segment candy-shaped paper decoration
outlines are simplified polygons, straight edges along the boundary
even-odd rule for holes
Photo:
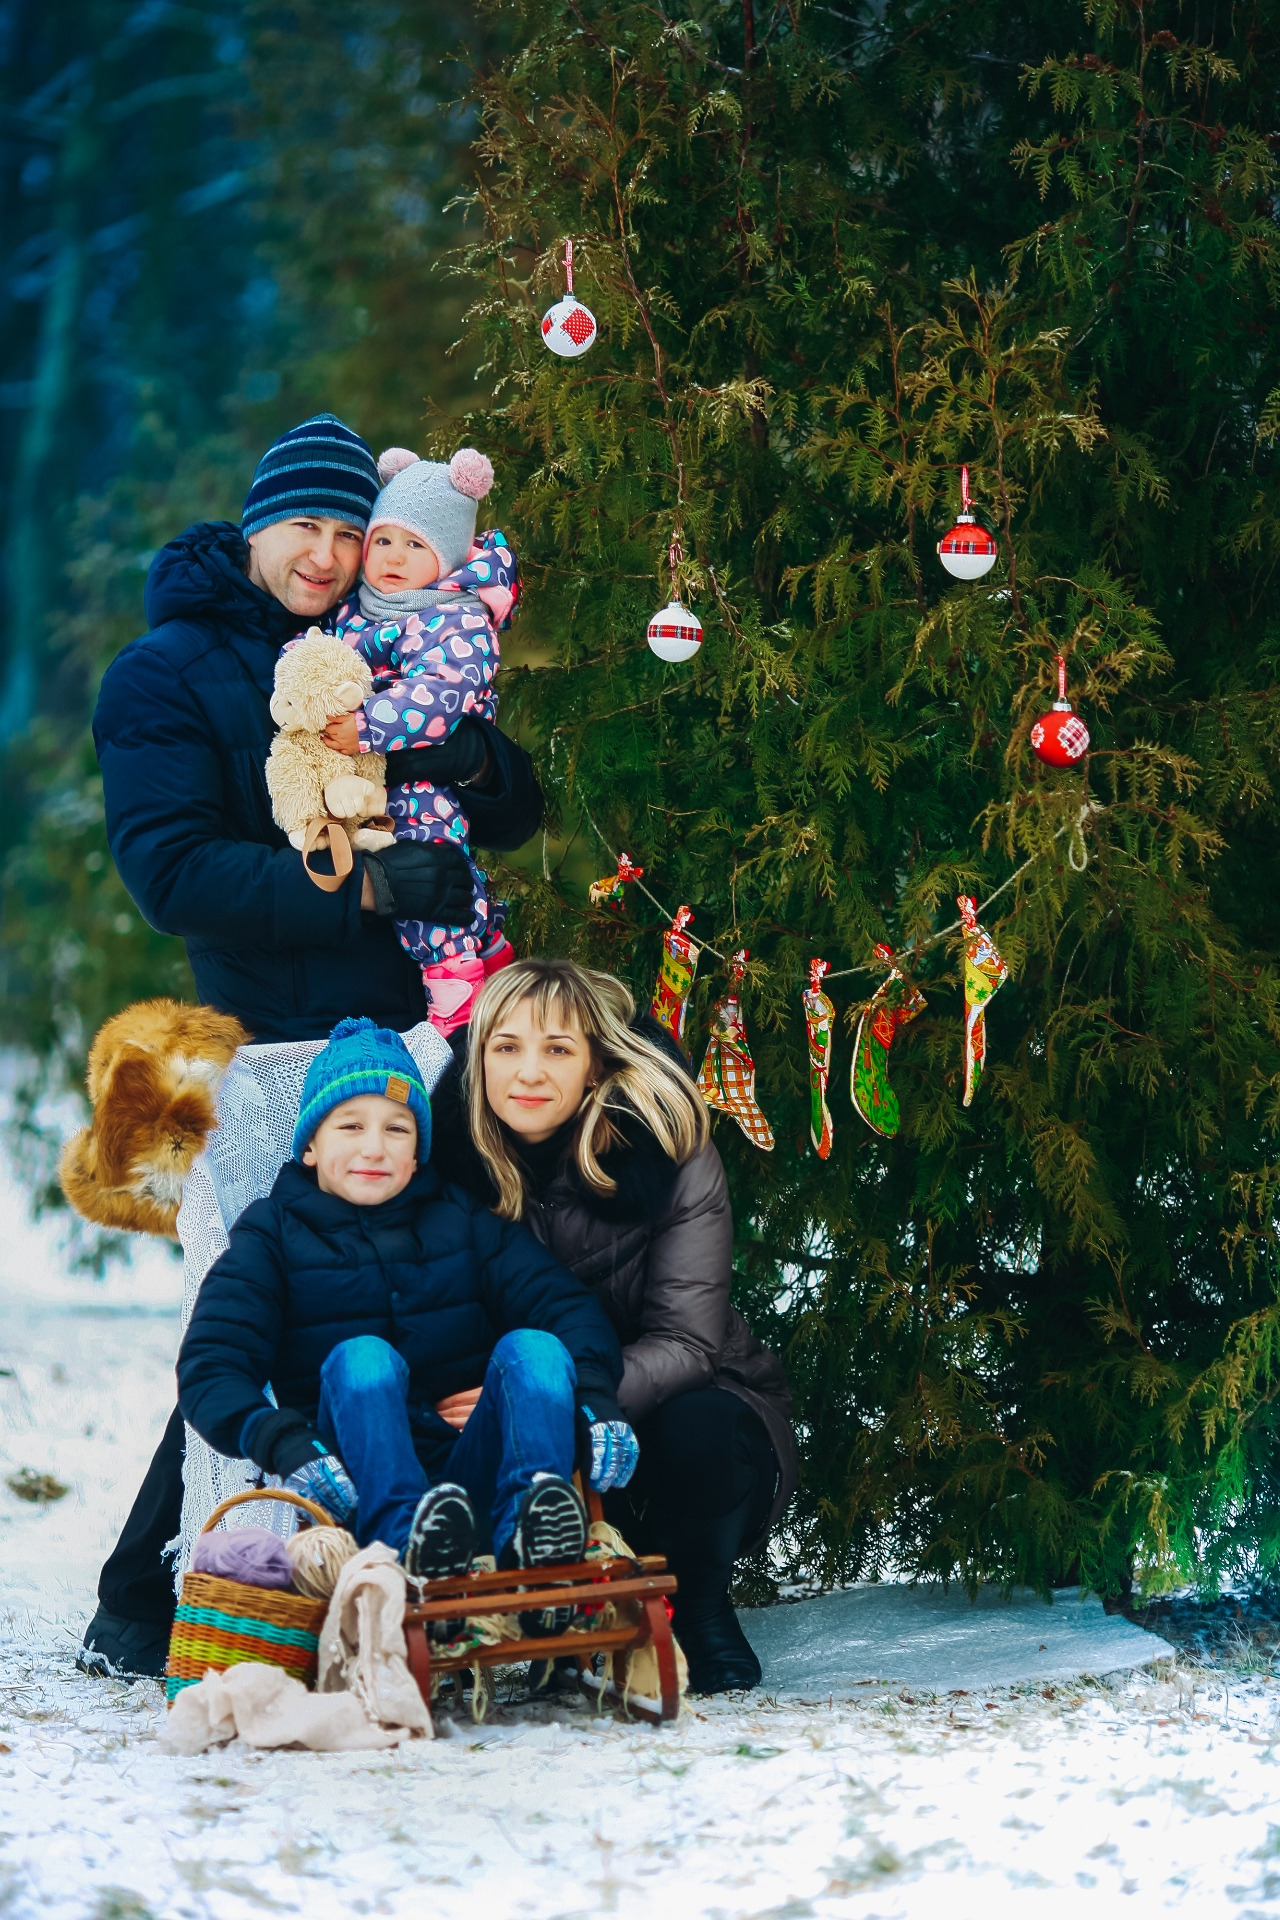
[[[888,1139],[897,1135],[900,1123],[899,1103],[888,1077],[888,1055],[898,1030],[917,1016],[927,1004],[924,995],[904,978],[889,947],[880,943],[873,949],[876,960],[890,968],[888,976],[872,997],[860,1017],[855,1039],[851,1079],[851,1097],[856,1110],[872,1129]]]
[[[633,864],[626,851],[619,853],[617,869],[614,875],[601,877],[589,885],[589,901],[593,907],[620,907],[624,900],[624,887],[643,877],[644,869]]]
[[[957,901],[963,925],[964,965],[964,1106],[969,1107],[981,1083],[986,1059],[985,1013],[987,1004],[1009,977],[1008,969],[990,936],[976,921],[976,901],[967,896],[958,896]]]
[[[566,241],[565,255],[566,295],[546,312],[541,323],[542,338],[547,347],[559,357],[574,358],[584,354],[591,346],[597,336],[597,323],[589,309],[575,297],[573,285],[573,243],[571,239]]]
[[[649,1012],[651,1017],[667,1030],[676,1044],[683,1048],[689,998],[701,949],[684,930],[695,917],[687,906],[681,906],[663,940],[663,957]]]
[[[937,550],[943,566],[953,577],[963,580],[975,580],[984,576],[993,567],[998,556],[998,546],[993,536],[977,522],[970,505],[969,471],[966,465],[961,473],[962,511],[956,522],[939,543]]]
[[[1069,768],[1077,766],[1090,745],[1090,735],[1084,722],[1073,710],[1066,696],[1066,663],[1063,655],[1057,655],[1059,697],[1050,712],[1040,717],[1032,726],[1030,738],[1033,749],[1041,762],[1056,768]]]
[[[710,1039],[698,1080],[699,1093],[711,1108],[730,1114],[752,1144],[764,1151],[774,1150],[774,1135],[755,1098],[755,1069],[748,1045],[738,992],[749,954],[743,948],[734,954],[730,966],[730,990],[713,1008]]]
[[[818,1157],[823,1160],[829,1158],[833,1140],[833,1124],[826,1100],[831,1067],[831,1051],[835,1009],[829,997],[822,991],[821,983],[829,964],[818,957],[809,962],[810,985],[802,994],[808,1048],[811,1104],[810,1137]]]

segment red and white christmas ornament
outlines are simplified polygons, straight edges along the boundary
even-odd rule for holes
[[[589,309],[575,297],[573,281],[573,243],[571,239],[566,241],[564,262],[567,288],[565,297],[548,309],[541,322],[543,341],[551,351],[560,357],[574,358],[586,353],[597,337],[597,322]]]
[[[672,577],[672,597],[668,604],[653,615],[647,626],[647,639],[650,649],[663,661],[674,664],[688,661],[702,645],[703,629],[699,618],[682,604],[675,593],[674,584],[676,570],[684,558],[679,534],[674,534],[669,549],[669,565]]]
[[[977,522],[970,505],[969,471],[966,465],[961,472],[962,511],[956,522],[939,543],[937,550],[943,566],[954,577],[961,580],[977,580],[990,571],[998,556],[998,546],[993,536]]]
[[[1066,697],[1066,660],[1060,653],[1057,657],[1059,696],[1052,710],[1036,721],[1031,729],[1030,740],[1037,757],[1047,765],[1058,768],[1075,767],[1089,748],[1090,736],[1084,721],[1075,713]]]

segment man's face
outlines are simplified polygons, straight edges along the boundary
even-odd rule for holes
[[[356,581],[362,555],[363,531],[353,524],[330,518],[300,516],[272,524],[247,537],[250,553],[248,574],[251,581],[301,618],[313,619],[322,615],[346,596]]]

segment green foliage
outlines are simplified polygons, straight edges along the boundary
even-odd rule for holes
[[[792,1563],[831,1578],[904,1566],[948,1577],[1123,1587],[1273,1569],[1280,1552],[1272,1404],[1279,1380],[1275,1213],[1280,1036],[1274,914],[1276,658],[1262,591],[1275,539],[1275,180],[1267,73],[1275,10],[1224,18],[1191,43],[1176,8],[955,15],[696,3],[679,17],[587,0],[570,8],[522,0],[494,10],[516,52],[473,82],[483,110],[478,236],[459,264],[484,287],[469,316],[493,398],[468,423],[499,469],[499,515],[520,549],[529,595],[502,683],[503,718],[536,738],[560,840],[628,847],[662,901],[694,906],[696,937],[753,953],[744,1003],[777,1152],[766,1158],[720,1121],[739,1227],[739,1299],[760,1332],[785,1350],[804,1441],[804,1484],[786,1536]],[[541,871],[512,874],[526,946],[572,950],[651,988],[662,922],[637,894],[624,918],[591,908],[547,845]],[[903,1129],[892,1143],[869,1134],[844,1096],[850,1031],[875,979],[865,964],[877,939],[900,949],[929,1003],[891,1055]],[[986,897],[1024,866],[987,919],[1014,976],[988,1014],[991,1064],[976,1104],[963,1110],[959,947],[948,926],[958,890]],[[834,1156],[823,1166],[809,1154],[800,988],[812,952],[852,973],[836,1061]],[[961,463],[1002,549],[998,570],[973,586],[949,584],[932,550],[957,508]],[[601,340],[581,362],[556,362],[538,340],[567,234]],[[1052,774],[1030,755],[1029,729],[1053,698],[1059,651],[1094,741],[1083,771]],[[688,667],[662,667],[643,641],[678,537],[673,583],[705,621],[706,644]],[[724,978],[709,954],[695,994],[695,1037]],[[989,68],[993,34],[1017,49],[1021,87]]]

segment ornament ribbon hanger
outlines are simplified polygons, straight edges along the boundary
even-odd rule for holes
[[[574,294],[573,261],[574,242],[570,237],[565,244],[564,267],[566,282],[566,295],[547,310],[541,323],[541,331],[545,345],[560,358],[576,358],[586,352],[597,338],[597,325],[594,315]]]
[[[1090,742],[1089,731],[1083,720],[1074,712],[1066,694],[1066,659],[1062,653],[1056,655],[1058,678],[1058,698],[1050,712],[1041,716],[1033,725],[1030,736],[1032,748],[1041,762],[1056,768],[1070,768],[1076,766],[1088,749]]]
[[[668,663],[681,663],[694,656],[702,643],[702,624],[696,615],[683,606],[678,596],[677,585],[678,572],[684,561],[684,549],[678,526],[671,534],[668,551],[671,599],[668,604],[652,616],[647,628],[647,643],[656,656]]]
[[[993,536],[977,522],[971,503],[968,465],[961,469],[962,510],[956,522],[939,543],[937,550],[944,569],[957,579],[975,580],[984,576],[993,567],[998,556],[998,546]]]

